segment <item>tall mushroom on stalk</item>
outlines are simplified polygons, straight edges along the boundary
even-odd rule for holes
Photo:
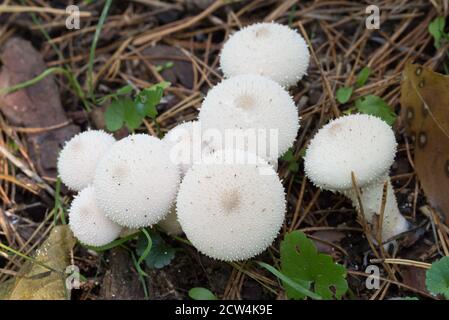
[[[342,193],[351,199],[354,205],[360,209],[357,193],[353,186],[352,174],[354,174],[357,186],[361,189],[361,202],[367,222],[374,223],[374,218],[381,213],[384,184],[387,183],[387,193],[383,215],[383,221],[379,221],[382,227],[382,238],[383,242],[407,230],[408,223],[399,211],[396,198],[389,177],[389,169],[394,160],[397,145],[393,131],[389,125],[380,119],[369,115],[356,114],[338,118],[328,123],[315,135],[307,149],[304,163],[306,175],[315,185],[323,189]]]

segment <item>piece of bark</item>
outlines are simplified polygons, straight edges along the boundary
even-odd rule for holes
[[[62,124],[68,121],[60,100],[58,89],[53,76],[51,75],[29,87],[4,96],[0,96],[0,109],[11,124],[15,126],[31,128],[44,128]],[[42,56],[28,41],[18,38],[11,38],[4,46],[0,58],[3,65],[0,74],[0,88],[6,88],[34,78],[47,69]],[[29,154],[41,176],[56,178],[56,164],[59,151],[65,142],[79,132],[79,127],[69,124],[56,129],[26,134]]]
[[[110,268],[106,273],[103,279],[99,298],[107,300],[141,300],[145,298],[143,289],[137,273],[134,269],[131,258],[125,249],[121,248],[115,248],[111,250],[109,257],[109,264]]]

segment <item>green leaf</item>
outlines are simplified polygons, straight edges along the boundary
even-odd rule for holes
[[[191,298],[195,300],[217,300],[217,297],[209,290],[205,288],[200,287],[196,287],[189,290],[188,294],[190,297]]]
[[[436,262],[432,263],[431,267],[426,273],[426,287],[431,293],[435,295],[440,294],[444,295],[446,299],[449,299],[449,257],[446,256]]]
[[[322,297],[318,295],[307,289],[304,285],[308,286],[309,288],[309,284],[306,282],[301,281],[297,282],[294,281],[290,278],[270,265],[267,264],[262,262],[258,262],[258,264],[266,269],[283,281],[284,283],[289,285],[289,286],[295,290],[300,294],[304,296],[307,296],[313,299],[317,300],[321,300],[323,298]]]
[[[290,162],[288,168],[288,170],[294,173],[298,172],[299,168],[299,164],[296,162]]]
[[[146,265],[150,268],[155,269],[159,269],[164,267],[171,263],[171,262],[175,256],[175,249],[169,246],[163,239],[160,234],[154,231],[149,231],[152,241],[152,245],[151,250],[144,260]],[[137,245],[137,252],[139,255],[143,254],[146,244],[146,237],[139,237]]]
[[[158,65],[155,67],[157,72],[161,72],[165,70],[173,67],[174,65],[175,64],[171,61],[169,61],[163,64]]]
[[[138,111],[134,102],[134,101],[127,97],[119,99],[122,103],[122,107],[124,110],[124,119],[125,123],[128,128],[128,129],[132,131],[136,129],[141,125],[143,117]]]
[[[435,19],[429,24],[428,29],[429,33],[433,36],[434,40],[434,45],[437,49],[440,47],[442,38],[446,36],[444,31],[445,25],[445,18],[443,17],[438,17]]]
[[[351,97],[353,92],[353,88],[351,87],[342,87],[337,90],[336,97],[338,102],[342,104],[348,102]]]
[[[366,84],[367,81],[372,71],[373,70],[369,67],[364,67],[359,73],[357,77],[356,82],[357,87],[361,87]]]
[[[389,125],[393,125],[396,119],[396,115],[388,104],[381,98],[377,96],[373,95],[369,95],[367,96],[356,100],[356,108],[360,113],[372,115],[377,117],[383,120],[389,124]]]
[[[153,119],[158,115],[156,107],[160,102],[162,98],[163,94],[163,90],[170,86],[170,82],[161,82],[148,88],[143,89],[137,96],[135,101],[137,110],[140,115],[144,117],[148,116]]]
[[[282,156],[282,159],[287,162],[291,162],[296,160],[295,159],[292,148],[288,149]]]
[[[122,104],[119,99],[114,99],[111,104],[107,109],[104,115],[105,119],[106,127],[109,131],[116,131],[120,129],[123,125],[124,121],[124,110],[122,106]]]
[[[287,234],[281,244],[281,269],[282,273],[293,281],[309,289],[313,286],[315,293],[319,295],[324,299],[332,299],[335,295],[335,298],[339,299],[347,292],[348,286],[346,279],[346,270],[344,266],[335,263],[330,256],[319,253],[312,241],[307,238],[305,234],[299,231],[294,231]],[[288,297],[294,299],[303,299],[305,295],[294,289],[289,283],[284,281],[284,286]]]
[[[116,95],[123,95],[131,93],[133,91],[133,87],[131,85],[127,85],[125,86],[120,88],[116,91]]]

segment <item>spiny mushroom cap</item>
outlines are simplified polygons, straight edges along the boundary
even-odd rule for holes
[[[94,188],[90,185],[78,193],[78,194],[74,199],[69,210],[69,225],[75,236],[81,243],[92,246],[103,246],[115,240],[119,236],[122,227],[108,219],[103,211],[96,205],[94,193]]]
[[[206,255],[219,260],[232,261],[248,259],[264,251],[275,239],[283,222],[286,208],[284,189],[278,177],[270,166],[254,155],[235,150],[216,151],[206,158],[202,164],[196,164],[188,171],[181,184],[177,199],[177,211],[180,224],[187,237],[197,249]],[[256,162],[252,161],[242,164],[222,163],[223,155],[232,157],[232,152],[239,156],[246,156],[250,159],[257,160],[259,164],[249,164]],[[260,167],[271,170],[270,174],[260,174]]]
[[[176,207],[172,207],[166,217],[158,223],[158,225],[163,231],[169,235],[181,235],[183,232],[182,228],[178,220],[178,219],[176,211]]]
[[[207,154],[213,151],[210,146],[210,141],[204,138],[203,140],[201,123],[198,121],[189,121],[180,124],[171,129],[164,137],[163,141],[169,144],[171,161],[179,166],[182,178],[195,161],[201,161],[202,154]]]
[[[220,61],[221,67],[226,77],[230,77],[242,74],[259,74],[270,78],[285,87],[294,85],[306,74],[309,63],[310,54],[307,45],[302,36],[287,26],[275,23],[257,23],[242,29],[231,36],[225,43],[221,52]]]
[[[363,114],[356,114],[341,117],[328,123],[315,135],[307,149],[304,164],[306,174],[313,183],[321,188],[336,191],[352,189],[351,171],[355,176],[357,184],[360,188],[376,180],[388,171],[394,160],[397,145],[393,131],[387,123],[376,117]]]
[[[79,191],[91,184],[94,177],[96,167],[99,161],[112,146],[116,140],[109,134],[103,131],[97,130],[90,130],[76,135],[65,144],[59,155],[57,166],[59,176],[64,184],[72,190]]]
[[[215,129],[221,132],[222,147],[216,149],[235,148],[235,146],[226,145],[226,133],[230,130],[239,130],[244,133],[248,132],[248,137],[255,136],[257,140],[266,138],[265,143],[266,148],[260,148],[256,145],[257,150],[245,147],[247,151],[256,153],[261,157],[268,160],[272,160],[277,158],[292,146],[299,128],[299,118],[297,108],[293,100],[287,92],[275,82],[265,77],[254,75],[239,75],[223,81],[211,89],[202,103],[199,116],[203,130]],[[270,143],[273,138],[277,139],[277,148],[271,148]],[[278,136],[271,137],[274,132]]]
[[[104,210],[109,218],[120,225],[132,228],[148,226],[156,223],[166,215],[175,198],[179,184],[179,170],[170,160],[168,146],[159,139],[143,134],[136,134],[127,137],[117,142],[112,148],[102,159],[98,165],[94,180],[95,194],[98,205]]]

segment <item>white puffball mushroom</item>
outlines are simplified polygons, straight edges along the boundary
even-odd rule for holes
[[[222,145],[215,150],[236,148],[254,153],[268,161],[273,162],[293,145],[299,126],[299,117],[297,108],[289,93],[278,84],[268,78],[256,75],[239,75],[223,81],[210,90],[204,100],[200,110],[199,117],[205,136],[215,136],[209,132],[218,131],[220,134],[212,139],[214,146]],[[238,141],[243,142],[241,146],[237,146]]]
[[[169,144],[170,150],[170,157],[171,161],[179,166],[181,174],[182,178],[194,162],[200,162],[203,154],[207,154],[213,152],[210,139],[203,138],[201,123],[198,121],[189,121],[180,124],[171,129],[164,137],[163,141]]]
[[[387,123],[376,117],[362,114],[355,114],[341,117],[330,122],[320,129],[311,141],[306,151],[304,166],[306,174],[311,181],[317,186],[324,189],[343,193],[351,199],[356,207],[360,209],[356,193],[353,187],[351,172],[354,173],[357,185],[361,190],[361,201],[367,222],[372,224],[375,216],[380,214],[384,183],[387,182],[387,196],[382,225],[382,239],[385,241],[408,229],[408,223],[399,211],[396,198],[389,177],[389,169],[394,161],[397,145],[393,131]]]
[[[103,209],[109,218],[120,225],[131,228],[136,228],[153,225],[162,219],[167,213],[175,199],[180,180],[178,167],[170,161],[168,145],[156,138],[145,134],[135,134],[118,141],[101,160],[97,167],[94,179],[95,195],[99,207]]]
[[[300,34],[287,26],[275,23],[257,23],[246,27],[236,32],[224,43],[220,58],[220,63],[223,72],[226,77],[231,77],[242,74],[256,74],[268,77],[285,87],[293,86],[306,74],[309,63],[310,55],[306,42]]]
[[[116,142],[112,135],[100,130],[90,130],[78,134],[66,142],[59,155],[57,163],[58,174],[64,184],[69,188],[76,191],[80,191],[92,183],[94,176],[96,167],[99,161],[112,146]]]
[[[176,207],[175,206],[170,209],[170,210],[166,217],[158,223],[158,225],[166,234],[171,235],[181,235],[183,232],[182,228],[178,220],[176,211]]]
[[[220,150],[206,157],[202,164],[194,164],[185,176],[181,184],[177,199],[177,207],[178,219],[184,232],[193,245],[202,253],[213,258],[226,261],[236,261],[250,258],[264,251],[275,239],[282,225],[286,209],[286,204],[284,190],[280,180],[271,166],[255,155],[239,150]],[[238,162],[231,159],[239,159],[243,156],[248,161]],[[262,167],[265,174],[261,174]]]
[[[69,211],[69,225],[76,238],[82,243],[88,245],[97,247],[105,245],[116,239],[120,234],[122,227],[108,219],[105,214],[96,204],[94,193],[94,188],[89,186],[79,192],[72,202]]]

